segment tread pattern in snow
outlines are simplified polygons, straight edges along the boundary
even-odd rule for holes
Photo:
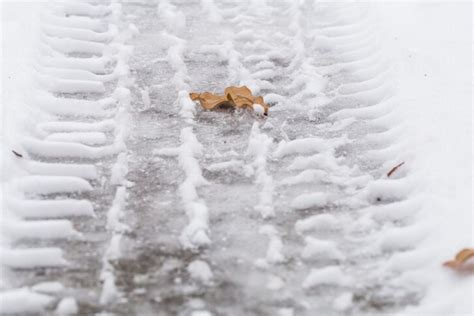
[[[8,248],[2,250],[2,264],[6,270],[1,276],[13,289],[1,293],[2,313],[39,313],[58,308],[57,312],[69,312],[71,307],[82,313],[93,313],[104,309],[99,304],[110,303],[117,295],[111,262],[120,255],[120,238],[127,228],[119,221],[125,205],[127,162],[125,151],[127,111],[130,102],[128,59],[132,49],[124,44],[133,34],[133,28],[119,31],[118,27],[121,16],[121,5],[114,1],[84,1],[80,3],[70,1],[51,5],[44,9],[41,22],[39,55],[33,69],[36,86],[29,91],[33,96],[30,102],[44,111],[43,119],[21,141],[23,156],[16,161],[25,174],[12,181],[7,206],[12,216],[11,223],[4,223],[8,228],[4,233],[9,242]]]

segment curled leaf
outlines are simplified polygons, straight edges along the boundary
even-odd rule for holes
[[[240,108],[244,108],[254,110],[254,105],[257,104],[264,108],[264,115],[268,115],[269,106],[264,101],[263,97],[259,96],[254,96],[249,88],[245,86],[239,87],[232,86],[226,88],[223,95],[214,94],[209,92],[197,93],[190,93],[190,98],[194,101],[199,101],[202,107],[208,110],[213,110],[221,108],[227,108],[231,107]]]
[[[456,254],[455,258],[456,259],[445,262],[443,265],[450,268],[460,272],[469,272],[473,273],[474,271],[474,262],[469,259],[474,258],[474,248],[465,248]]]

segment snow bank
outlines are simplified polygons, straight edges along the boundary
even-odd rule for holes
[[[430,227],[414,250],[394,256],[391,261],[402,268],[400,278],[421,284],[427,290],[419,306],[406,308],[401,314],[472,315],[473,278],[468,276],[461,277],[442,266],[443,262],[453,257],[458,250],[473,246],[472,167],[472,2],[432,2],[384,3],[376,6],[386,39],[387,55],[392,56],[398,78],[398,91],[397,114],[403,123],[404,133],[398,137],[407,145],[409,153],[397,152],[391,157],[386,156],[388,164],[395,165],[395,161],[405,161],[410,175],[418,181],[413,196],[418,199],[415,206],[420,210],[414,214],[414,221]],[[393,116],[384,121],[394,125],[399,121]],[[414,205],[406,205],[401,213],[406,214]],[[414,243],[419,237],[416,233],[412,238]],[[383,212],[384,216],[392,216],[387,212]]]

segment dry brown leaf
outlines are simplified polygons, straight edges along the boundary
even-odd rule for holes
[[[453,260],[448,261],[443,264],[445,266],[453,269],[460,272],[469,272],[473,273],[474,271],[474,262],[468,262],[469,259],[474,257],[474,248],[465,248],[456,254],[455,259]]]
[[[259,96],[254,96],[249,88],[245,86],[239,87],[232,86],[226,88],[223,95],[214,94],[209,92],[197,93],[190,93],[190,98],[194,101],[199,101],[202,107],[208,110],[212,110],[224,107],[228,107],[245,108],[254,110],[253,104],[258,104],[262,106],[264,110],[264,115],[268,115],[268,111],[269,107],[264,101],[263,97]]]
[[[205,93],[190,93],[190,98],[194,101],[199,101],[202,107],[208,110],[211,110],[230,102],[222,95],[223,96],[213,94],[208,92],[203,92]]]

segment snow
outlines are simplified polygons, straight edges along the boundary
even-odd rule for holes
[[[261,187],[259,194],[259,199],[258,204],[253,208],[261,214],[262,218],[270,218],[275,216],[275,213],[273,204],[274,184],[273,177],[268,174],[266,170],[267,166],[267,157],[269,154],[270,149],[273,143],[273,139],[266,134],[261,132],[259,125],[256,121],[252,127],[246,154],[254,159],[252,166],[254,170],[255,178],[255,183],[260,185]]]
[[[54,297],[47,295],[33,292],[27,288],[21,288],[0,293],[0,297],[1,307],[2,313],[11,314],[15,314],[36,313],[39,311],[44,311],[47,306],[51,304],[55,299]]]
[[[160,2],[157,8],[160,20],[164,22],[165,26],[168,31],[182,32],[186,26],[186,20],[185,15],[172,4],[167,0]]]
[[[326,240],[321,240],[311,237],[306,237],[305,239],[306,245],[303,249],[301,255],[303,259],[308,260],[335,260],[340,261],[345,260],[345,256],[338,248],[335,242]]]
[[[221,273],[214,275],[209,264],[232,275],[243,262],[254,262],[260,270],[253,268],[235,291],[266,289],[278,300],[295,292],[295,303],[320,310],[309,299],[313,287],[328,305],[324,307],[343,314],[357,313],[356,291],[361,291],[358,280],[371,291],[371,277],[349,274],[353,270],[360,272],[360,257],[376,256],[369,275],[378,281],[419,292],[422,301],[408,306],[395,302],[394,310],[402,315],[472,315],[472,276],[460,275],[442,266],[442,262],[452,258],[459,249],[472,246],[472,60],[472,3],[395,2],[336,4],[307,1],[270,2],[260,1],[233,5],[213,0],[200,0],[194,13],[184,2],[164,0],[156,4],[157,41],[155,61],[168,62],[170,78],[159,87],[170,87],[174,94],[180,145],[155,149],[153,155],[176,158],[184,176],[160,205],[181,201],[182,211],[176,215],[181,226],[159,227],[174,232],[185,254],[193,257],[186,269],[192,279],[205,284],[220,283]],[[98,0],[50,3],[45,11],[38,2],[2,4],[2,84],[1,128],[2,191],[1,232],[2,272],[27,268],[29,275],[38,272],[33,269],[68,266],[68,240],[83,238],[78,229],[99,210],[98,223],[105,220],[105,241],[100,278],[103,283],[98,299],[104,311],[121,296],[112,262],[122,257],[126,226],[128,171],[137,166],[127,158],[128,129],[133,125],[128,113],[133,101],[155,106],[155,96],[146,80],[138,85],[129,74],[128,59],[135,51],[124,43],[140,32],[133,23],[121,31],[117,26],[133,15],[121,16],[122,7],[147,7],[145,1],[104,4]],[[254,93],[263,93],[276,118],[252,125],[246,153],[219,154],[214,136],[223,130],[210,128],[199,107],[189,97],[189,90],[222,84],[247,84]],[[1,279],[1,313],[53,313],[63,315],[79,313],[78,303],[58,281],[48,281],[25,288],[10,289],[9,278]],[[227,191],[216,197],[208,194],[222,184],[219,180],[236,174],[245,177],[241,187],[252,189],[242,195],[242,213],[226,214]],[[98,186],[116,196],[105,209],[93,190]],[[205,309],[207,299],[186,307],[191,315],[213,315]],[[217,69],[195,79],[196,67],[216,62]],[[280,304],[272,307],[273,314],[292,315],[298,310]],[[310,270],[302,284],[305,294],[295,291],[293,273],[300,276]],[[218,266],[228,250],[236,257],[236,266]],[[221,71],[227,73],[223,83],[200,81]],[[240,243],[251,243],[246,258],[232,249]],[[201,35],[195,32],[204,25],[225,31]],[[245,134],[237,138],[235,150],[245,151]],[[406,163],[389,178],[385,172],[402,162]],[[16,242],[35,242],[35,248],[16,247]],[[186,267],[177,259],[169,275]],[[349,144],[361,158],[338,148]],[[42,199],[49,195],[65,194],[67,199]],[[293,263],[293,253],[298,256],[291,272],[283,262]],[[297,236],[283,240],[293,226]],[[132,291],[148,299],[143,287]],[[254,104],[255,113],[262,116],[264,108]],[[60,52],[94,56],[67,57]],[[319,8],[317,18],[308,14],[312,8]],[[98,95],[92,99],[66,93]],[[204,179],[202,165],[213,175]],[[111,82],[118,81],[118,87],[110,94]],[[338,79],[347,75],[350,80],[339,85]],[[189,290],[183,277],[179,289]],[[299,130],[292,123],[310,124]],[[373,164],[382,166],[366,174]],[[287,122],[279,121],[284,115],[292,117]],[[323,266],[326,261],[338,266]]]
[[[305,139],[301,139],[295,140],[288,142],[281,142],[278,146],[274,154],[275,157],[280,158],[288,155],[301,154],[308,154],[316,152],[321,152],[325,151],[329,149],[327,140],[325,140],[318,138],[307,138]]]
[[[320,181],[325,178],[329,176],[325,171],[313,169],[307,169],[294,176],[292,176],[282,179],[280,182],[281,185],[293,185],[303,183],[312,183]]]
[[[85,132],[90,131],[105,132],[109,132],[115,130],[115,124],[114,120],[103,120],[103,121],[91,123],[84,122],[64,121],[56,121],[39,123],[37,126],[38,130],[46,134],[50,133],[67,132]],[[84,105],[78,104],[77,107],[84,107]],[[93,105],[97,109],[97,105]]]
[[[291,203],[291,208],[297,210],[302,210],[314,207],[319,207],[317,208],[324,207],[328,202],[328,197],[326,193],[322,192],[317,192],[313,193],[310,193],[302,194],[293,199]]]
[[[278,311],[278,316],[293,316],[294,314],[294,310],[291,308],[280,308]]]
[[[201,5],[203,13],[206,14],[210,22],[214,23],[218,23],[222,21],[222,18],[216,5],[214,1],[215,0],[201,0]]]
[[[200,311],[192,311],[190,315],[193,316],[212,316],[213,314],[208,311],[202,310],[198,310]]]
[[[350,308],[353,303],[353,294],[349,292],[345,292],[334,299],[333,303],[333,307],[336,311],[340,311],[342,312],[346,311]]]
[[[97,159],[113,155],[118,153],[124,149],[124,145],[121,143],[117,143],[100,147],[94,147],[77,143],[54,141],[44,141],[25,137],[22,144],[30,153],[44,157],[73,157],[93,159]]]
[[[13,181],[13,185],[17,190],[22,191],[26,193],[43,194],[51,194],[61,192],[84,192],[91,191],[92,188],[88,181],[81,178],[62,176],[38,176],[27,176],[19,178]]]
[[[202,175],[202,171],[198,161],[196,158],[202,155],[202,145],[197,139],[193,132],[192,127],[187,127],[182,129],[181,134],[181,138],[182,144],[179,149],[178,159],[186,177],[185,181],[181,184],[180,189],[181,198],[185,208],[190,223],[183,229],[180,239],[183,247],[188,248],[202,247],[210,244],[211,241],[209,237],[208,210],[204,202],[200,199],[196,190],[198,186],[209,184]]]
[[[413,189],[415,184],[411,177],[406,177],[402,179],[382,179],[370,182],[367,186],[362,194],[369,202],[374,202],[382,200],[388,201],[395,200],[400,200],[408,196]]]
[[[306,218],[302,220],[298,220],[295,225],[296,231],[300,234],[310,231],[326,231],[337,230],[342,228],[341,222],[333,215],[329,214],[317,214],[319,215],[314,215]]]
[[[74,315],[78,313],[79,309],[77,303],[75,299],[71,297],[62,298],[58,305],[55,312],[58,315]]]
[[[24,159],[19,160],[19,165],[32,174],[37,175],[61,176],[80,177],[84,179],[92,180],[98,177],[97,173],[97,169],[94,165],[86,164],[77,164],[69,163],[71,164],[59,163],[51,163],[41,162],[30,160]]]
[[[13,240],[22,239],[46,239],[71,238],[76,238],[81,236],[81,234],[75,230],[72,224],[69,220],[42,220],[32,221],[6,220],[2,224],[2,231],[5,237],[12,238]]]
[[[65,290],[64,286],[61,283],[53,281],[51,282],[44,282],[36,284],[30,288],[35,292],[48,293],[57,293],[61,292]]]
[[[213,274],[209,266],[205,261],[199,260],[194,260],[188,265],[187,270],[191,277],[192,278],[196,280],[204,283],[207,284],[211,282],[213,278]]]
[[[285,283],[283,279],[278,276],[274,275],[270,275],[268,279],[266,287],[267,287],[267,289],[275,291],[281,290],[285,285]]]
[[[88,145],[102,145],[106,143],[106,134],[99,132],[75,132],[73,133],[53,133],[47,136],[44,140],[57,141],[76,142]]]
[[[245,166],[243,161],[234,159],[231,160],[212,164],[206,167],[206,169],[212,172],[227,171],[238,171],[242,170]]]
[[[122,153],[118,154],[116,163],[112,166],[111,174],[110,183],[114,185],[125,185],[126,183],[126,175],[127,175],[129,171],[128,164],[128,160],[127,153]]]
[[[111,112],[107,109],[112,106],[117,100],[109,97],[95,101],[61,97],[57,97],[50,93],[40,90],[33,92],[33,93],[37,106],[49,113],[54,114],[82,116],[105,117],[111,116]],[[74,122],[73,126],[86,126],[89,124],[103,126],[105,123],[82,123]],[[67,126],[71,124],[64,122],[58,122],[54,124],[59,124],[63,126]],[[106,121],[104,122],[108,123],[111,121]],[[83,128],[87,131],[89,129]]]
[[[421,208],[414,216],[416,222],[428,225],[430,229],[416,248],[405,255],[394,255],[390,261],[392,265],[398,262],[398,268],[402,268],[400,277],[424,286],[426,293],[419,306],[408,307],[401,314],[437,314],[465,315],[472,314],[472,277],[460,278],[442,266],[443,262],[453,257],[458,250],[473,245],[472,222],[472,66],[472,3],[466,2],[420,3],[414,2],[377,5],[380,22],[388,36],[384,42],[396,66],[398,83],[398,116],[391,119],[393,125],[398,122],[403,123],[405,133],[398,137],[404,141],[413,155],[404,157],[399,153],[392,157],[400,156],[399,160],[405,161],[411,175],[416,178],[417,184],[414,197],[420,197]]]
[[[11,203],[10,207],[15,210],[15,213],[21,217],[30,219],[39,218],[53,218],[77,216],[94,216],[94,210],[90,201],[82,200],[65,199],[63,200],[14,200],[9,203]]]
[[[123,212],[125,207],[126,199],[126,188],[122,186],[118,186],[117,190],[111,207],[107,213],[107,221],[106,228],[111,231],[121,231],[126,230],[126,226],[119,221],[123,216]]]
[[[63,251],[59,248],[51,247],[45,248],[12,249],[2,249],[2,265],[13,268],[22,268],[24,269],[38,267],[59,267],[67,265],[68,263],[63,256]]]
[[[398,202],[388,204],[384,204],[375,206],[370,206],[360,211],[363,213],[370,214],[372,218],[378,222],[393,221],[401,221],[411,217],[417,214],[423,201],[423,197],[420,196],[411,198]]]
[[[350,277],[344,274],[344,272],[337,266],[328,266],[318,269],[311,269],[310,274],[307,276],[302,285],[304,289],[308,289],[323,285],[346,286],[351,285],[352,281]]]
[[[324,169],[332,171],[333,170],[337,170],[338,168],[337,160],[331,155],[327,154],[317,154],[310,156],[300,156],[295,158],[292,163],[288,166],[288,170],[303,170],[313,168]]]
[[[271,225],[264,225],[259,228],[259,233],[266,236],[269,240],[265,260],[266,263],[270,264],[274,264],[281,263],[285,261],[285,257],[283,253],[283,243],[275,227]]]
[[[263,116],[265,112],[265,110],[262,105],[258,104],[254,104],[252,105],[254,112],[258,115]]]

